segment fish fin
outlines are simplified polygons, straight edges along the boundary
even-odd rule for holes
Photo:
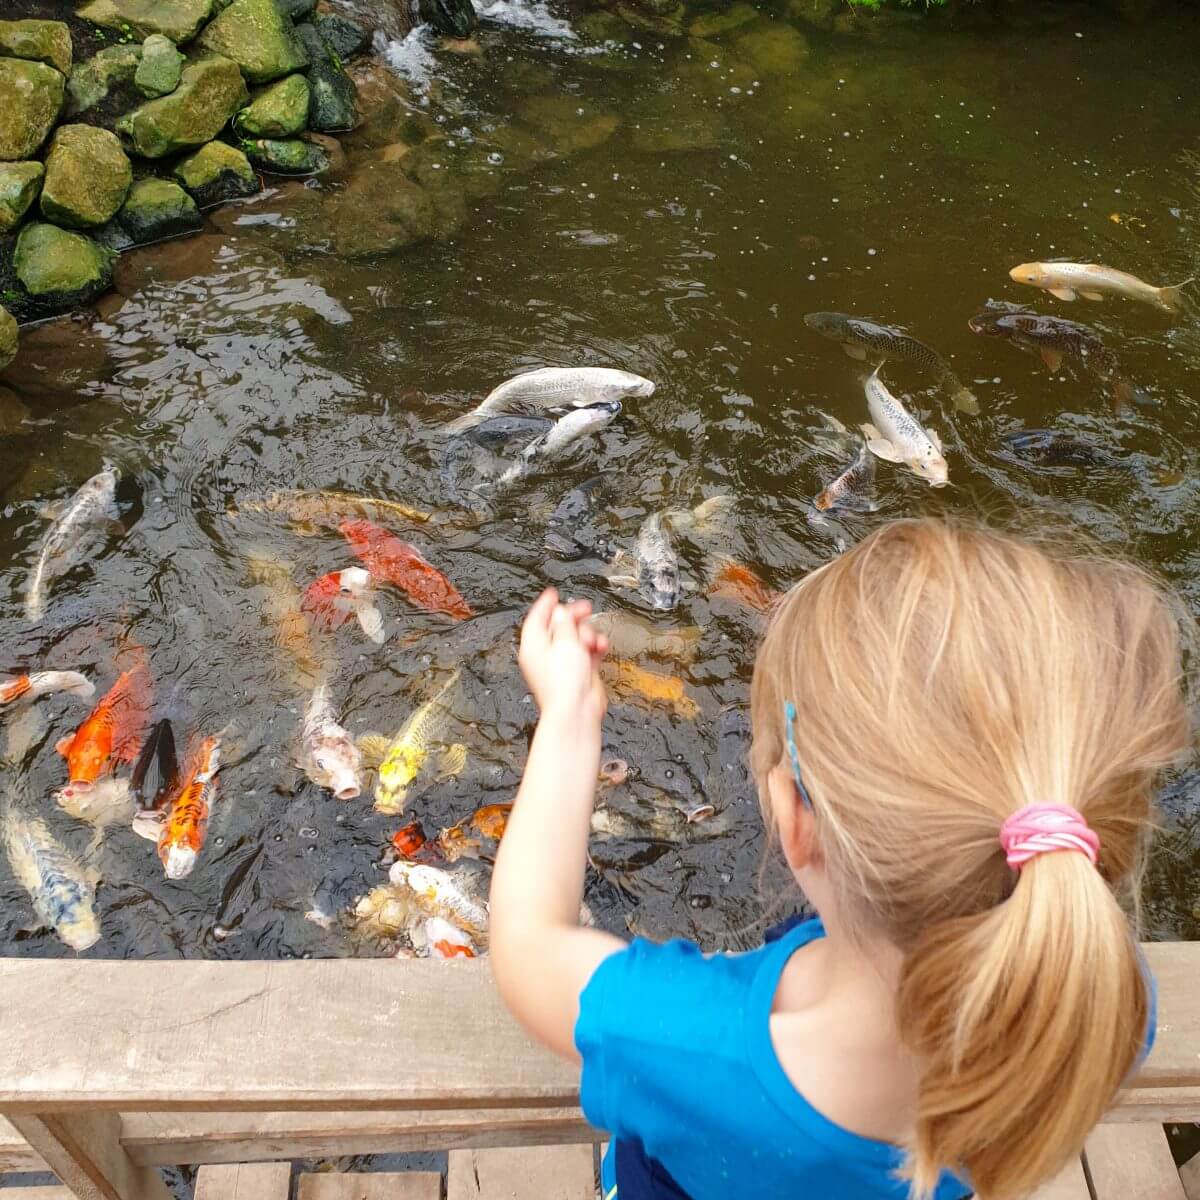
[[[977,399],[970,389],[960,385],[952,394],[952,400],[957,410],[968,415],[978,415],[981,410]]]
[[[1183,300],[1182,289],[1194,282],[1194,278],[1190,278],[1177,285],[1164,286],[1157,289],[1157,297],[1160,304],[1169,311],[1176,312],[1180,310]]]
[[[462,772],[466,765],[468,753],[466,744],[454,743],[445,747],[438,756],[437,769],[437,779],[446,780],[455,778]]]
[[[1062,352],[1046,347],[1039,348],[1040,357],[1051,372],[1057,372],[1060,368],[1063,362],[1064,356]]]
[[[879,458],[898,464],[906,461],[889,440],[881,438],[867,440],[867,445],[870,452]]]
[[[60,739],[55,743],[55,749],[58,754],[63,757],[67,757],[71,745],[74,739],[74,734]]]
[[[391,739],[384,735],[370,731],[359,736],[356,743],[363,757],[364,764],[373,768],[378,767],[385,759],[391,744]]]
[[[358,607],[356,615],[360,626],[364,634],[377,645],[382,645],[386,639],[383,617],[378,607],[372,604]]]
[[[867,352],[866,348],[852,343],[842,342],[842,348],[847,356],[857,361],[865,361],[867,357]]]
[[[882,438],[882,433],[870,422],[860,425],[860,430],[864,437],[868,441],[874,439],[878,440]]]
[[[52,521],[58,519],[66,509],[66,501],[61,500],[46,501],[42,502],[37,505],[35,510],[40,517],[48,521]]]
[[[943,451],[942,441],[936,431],[932,429],[927,429],[926,432],[931,442],[940,455]]]
[[[1050,294],[1063,301],[1074,301],[1077,297],[1077,293],[1073,288],[1053,288],[1047,289]]]
[[[148,809],[137,812],[133,817],[131,824],[132,831],[140,837],[153,842],[157,842],[164,822],[164,815],[160,810]]]
[[[477,409],[473,409],[446,424],[442,428],[442,432],[451,434],[464,432],[473,428],[484,420],[488,414],[482,413]]]
[[[636,576],[626,575],[613,575],[608,577],[608,583],[615,588],[631,588],[635,589],[640,586],[639,581]]]
[[[1102,293],[1094,291],[1080,290],[1079,295],[1087,300],[1097,302],[1102,302],[1105,298]]]

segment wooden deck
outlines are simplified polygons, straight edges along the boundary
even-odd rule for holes
[[[6,1052],[0,1072],[0,1170],[54,1170],[64,1188],[4,1190],[4,1200],[168,1200],[158,1166],[204,1164],[196,1200],[241,1200],[251,1181],[269,1178],[245,1164],[414,1150],[451,1150],[447,1200],[591,1200],[592,1144],[601,1136],[587,1126],[577,1107],[577,1072],[531,1043],[502,1008],[484,962],[346,961],[245,963],[0,960],[0,1011],[5,1012]],[[1160,986],[1159,1025],[1155,1048],[1133,1087],[1121,1095],[1079,1162],[1037,1200],[1200,1200],[1200,1169],[1176,1171],[1162,1129],[1163,1123],[1200,1121],[1200,944],[1155,944],[1145,949]],[[334,1200],[373,1200],[387,1182],[387,1200],[440,1200],[441,1191],[412,1175],[396,1185],[377,1176],[321,1175],[294,1179],[277,1166],[270,1185],[255,1183],[256,1200]]]

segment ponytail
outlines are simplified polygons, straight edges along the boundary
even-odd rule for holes
[[[1097,869],[1079,852],[1042,853],[1022,867],[1011,896],[985,913],[938,922],[919,937],[905,958],[898,995],[900,1034],[920,1062],[916,1125],[909,1166],[915,1196],[930,1197],[944,1165],[963,1172],[984,1200],[1018,1200],[1055,1174],[1080,1147],[1135,1064],[1146,1038],[1150,1005],[1147,982],[1126,917]]]

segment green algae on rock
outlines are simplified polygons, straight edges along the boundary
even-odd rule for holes
[[[12,57],[42,62],[55,68],[65,75],[69,75],[72,68],[73,50],[69,27],[61,21],[27,19],[23,20],[0,20],[0,56]]]
[[[289,19],[280,13],[271,0],[234,0],[205,29],[199,40],[205,48],[235,61],[250,82],[266,83],[306,67],[309,59]]]
[[[243,141],[241,146],[251,163],[269,173],[300,176],[318,174],[329,168],[330,160],[325,150],[316,143],[297,138],[284,140],[262,138]]]
[[[202,222],[195,200],[178,184],[164,179],[148,178],[135,182],[115,221],[127,236],[131,245],[143,244],[195,232],[201,228]],[[126,248],[123,244],[115,248]]]
[[[93,126],[75,124],[62,126],[56,131],[47,155],[40,204],[42,214],[49,220],[69,228],[83,228],[102,224],[110,219],[123,203],[132,181],[132,167],[117,137],[109,131]]]
[[[792,73],[799,69],[809,54],[808,42],[802,33],[793,27],[780,21],[772,19],[764,22],[761,28],[750,30],[736,40],[735,47],[737,55],[765,75],[779,75]]]
[[[199,146],[212,140],[248,100],[248,90],[236,63],[219,55],[209,54],[190,62],[184,69],[179,87],[169,95],[146,103],[119,121],[116,130],[126,139],[137,154],[149,158],[158,158],[174,152]]]
[[[321,132],[345,131],[353,128],[357,121],[357,89],[343,68],[339,59],[312,24],[304,24],[296,29],[310,61],[308,73],[311,95],[308,117],[309,128]]]
[[[0,371],[8,366],[16,356],[19,340],[18,328],[16,320],[4,307],[0,307]]]
[[[329,14],[317,14],[312,21],[318,32],[340,60],[345,60],[365,50],[371,41],[371,33],[356,21],[341,16]]]
[[[0,234],[9,232],[16,228],[40,192],[45,169],[42,163],[33,161],[0,164]]]
[[[334,217],[332,230],[335,251],[341,256],[354,259],[379,255],[434,237],[437,221],[435,207],[429,195],[408,177],[400,163],[376,159],[360,167],[351,178],[338,204]]]
[[[299,22],[311,16],[317,7],[317,0],[273,0],[273,2],[282,15],[290,19],[294,22]],[[232,0],[226,0],[227,4]]]
[[[261,183],[245,153],[221,141],[212,141],[193,154],[181,160],[176,166],[173,173],[201,208],[254,194],[260,190]]]
[[[191,40],[212,14],[212,0],[94,0],[78,10],[77,16],[103,27],[132,32],[142,39],[156,33],[165,35],[178,45]]]
[[[295,74],[267,86],[255,94],[248,106],[239,112],[233,122],[238,133],[250,136],[285,138],[302,131],[306,127],[310,104],[310,84],[303,74]]]
[[[531,97],[519,106],[518,115],[527,125],[545,134],[558,154],[569,155],[595,148],[610,138],[619,126],[619,118],[612,114],[590,112],[577,98],[569,95],[543,95]]]
[[[42,302],[43,311],[59,310],[88,303],[110,286],[115,254],[84,235],[67,231],[47,223],[31,223],[23,228],[16,241],[13,264],[17,277],[30,296]]]
[[[65,78],[58,70],[43,63],[13,58],[0,58],[0,161],[27,160],[37,151],[49,133],[61,109],[65,90]]]
[[[70,117],[92,109],[102,102],[116,86],[123,84],[132,84],[142,57],[142,47],[138,45],[122,45],[103,48],[91,58],[75,65],[67,84],[67,95],[64,115]]]
[[[134,76],[134,81],[138,89],[151,98],[163,96],[175,90],[181,79],[184,57],[170,39],[159,33],[146,38],[142,48],[142,58]]]

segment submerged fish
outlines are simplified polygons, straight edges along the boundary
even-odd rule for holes
[[[907,334],[902,328],[885,325],[839,313],[817,312],[804,316],[805,324],[823,336],[839,342],[849,356],[859,360],[883,361],[889,359],[901,359],[914,362],[936,374],[950,393],[955,406],[961,411],[973,414],[979,413],[978,403],[972,392],[962,385],[944,358],[930,347]]]
[[[25,616],[32,621],[39,620],[44,612],[47,587],[50,578],[65,571],[72,563],[72,556],[86,535],[101,523],[115,518],[117,512],[115,495],[118,473],[112,465],[106,465],[104,469],[86,481],[65,505],[46,533],[26,589]]]
[[[875,479],[875,459],[865,444],[860,447],[856,460],[821,491],[814,500],[815,507],[822,512],[838,509],[852,509],[860,511],[873,511],[876,505],[870,498]]]
[[[594,615],[589,619],[594,628],[608,639],[611,651],[619,657],[634,658],[645,655],[688,663],[694,659],[703,631],[699,626],[662,627],[646,619],[614,608]]]
[[[547,548],[564,557],[573,558],[596,552],[600,538],[594,523],[604,499],[613,488],[613,479],[608,475],[597,475],[564,493],[548,518],[545,539]]]
[[[317,579],[305,590],[301,606],[318,628],[328,630],[338,628],[353,614],[367,638],[381,645],[385,639],[383,617],[374,601],[374,588],[370,574],[365,569],[354,567],[331,572]]]
[[[375,808],[379,811],[392,814],[403,813],[408,797],[409,789],[422,773],[444,717],[450,713],[445,698],[458,681],[459,672],[455,671],[430,700],[418,707],[390,740],[378,735],[364,735],[359,744],[369,757],[381,758],[375,794]],[[443,748],[439,765],[439,774],[452,776],[461,772],[466,760],[466,747],[457,743]]]
[[[936,487],[946,486],[948,479],[948,469],[937,433],[922,427],[887,388],[876,370],[864,383],[869,410],[874,423],[862,426],[869,452],[887,461],[905,464],[917,475]]]
[[[508,380],[496,387],[477,408],[452,421],[446,428],[451,431],[467,430],[495,414],[524,410],[542,411],[555,408],[580,407],[599,402],[618,401],[630,396],[650,397],[656,388],[654,382],[629,372],[606,368],[565,368],[547,367],[524,373]]]
[[[1015,455],[1041,463],[1052,465],[1116,467],[1123,466],[1122,462],[1103,449],[1074,435],[1060,431],[1041,429],[1024,429],[1005,435],[1002,440]]]
[[[95,686],[77,671],[44,671],[0,680],[0,711],[19,702],[28,702],[47,694],[64,692],[87,699],[94,695]]]
[[[967,324],[975,334],[1007,340],[1019,348],[1039,355],[1050,371],[1058,371],[1067,355],[1077,359],[1089,372],[1111,389],[1115,406],[1119,408],[1135,399],[1135,391],[1131,384],[1120,376],[1115,358],[1105,346],[1098,334],[1088,326],[1061,318],[1023,310],[990,309],[973,316]]]
[[[361,792],[361,754],[350,735],[338,722],[331,703],[328,685],[322,683],[315,688],[305,710],[302,732],[300,766],[311,781],[321,787],[332,791],[338,800],[354,800]]]
[[[486,938],[488,926],[488,911],[486,903],[478,899],[463,883],[465,876],[426,865],[398,861],[389,869],[389,879],[393,887],[410,889],[418,907],[426,917],[438,917],[451,922],[474,938]]]
[[[666,706],[675,714],[686,719],[695,719],[700,711],[698,704],[686,693],[682,679],[646,670],[634,663],[618,658],[604,659],[600,673],[608,688],[617,696],[626,700],[645,701]]]
[[[497,488],[504,488],[525,477],[539,467],[560,457],[571,447],[581,440],[606,427],[621,411],[621,402],[616,400],[594,401],[575,409],[556,422],[549,431],[528,444],[517,458],[492,485]]]
[[[783,594],[765,583],[758,574],[748,567],[728,557],[723,556],[716,559],[711,581],[707,590],[707,596],[730,600],[764,614],[775,605]]]
[[[466,431],[464,435],[469,441],[483,449],[495,452],[504,450],[510,442],[518,438],[528,443],[548,433],[556,423],[549,417],[527,417],[510,414],[504,414],[486,420]]]
[[[1106,294],[1118,295],[1174,313],[1181,309],[1183,298],[1182,289],[1194,280],[1188,279],[1179,284],[1155,287],[1130,274],[1101,265],[1051,261],[1020,264],[1009,272],[1015,282],[1043,289],[1062,301],[1073,301],[1078,297],[1101,302]]]
[[[429,612],[445,614],[457,620],[469,618],[475,613],[465,599],[444,574],[422,557],[417,550],[382,527],[366,520],[348,520],[341,523],[340,528],[356,556],[360,558],[373,578],[400,588],[415,604]]]
[[[494,852],[494,848],[504,835],[512,808],[511,802],[484,806],[454,825],[442,829],[435,842],[445,860],[453,862],[465,856],[489,858]]]
[[[204,739],[184,770],[178,788],[167,800],[162,810],[156,837],[157,851],[167,878],[177,880],[190,874],[205,843],[209,814],[217,792],[216,776],[220,766],[220,740],[213,736]]]
[[[56,751],[67,760],[70,787],[73,791],[87,789],[103,775],[111,774],[121,764],[132,764],[138,755],[147,729],[152,686],[148,666],[143,661],[121,675],[74,734],[58,741]]]
[[[335,527],[346,518],[396,518],[417,523],[427,523],[434,514],[396,501],[333,490],[282,490],[261,495],[243,497],[232,503],[227,511],[233,518],[243,513],[258,514],[283,514],[296,526]]]
[[[101,933],[93,883],[63,846],[57,842],[40,820],[19,816],[10,810],[5,823],[4,834],[7,852],[14,876],[30,894],[37,918],[71,948],[80,951],[88,949],[99,940]]]
[[[291,565],[268,552],[251,552],[247,554],[248,572],[252,582],[265,587],[264,611],[275,627],[276,643],[287,661],[292,684],[304,691],[310,691],[328,675],[328,666],[319,655],[311,635],[310,624],[302,609],[302,596],[293,579]]]

